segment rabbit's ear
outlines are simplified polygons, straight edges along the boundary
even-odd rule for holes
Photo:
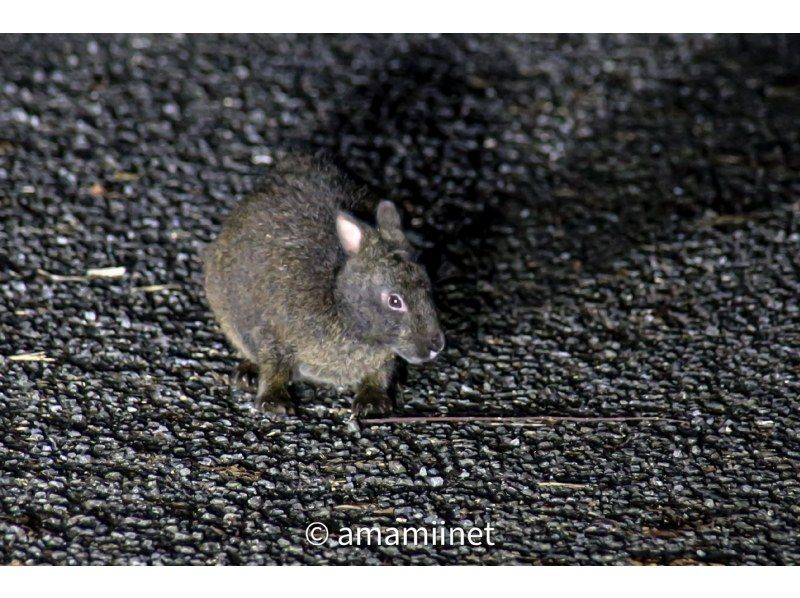
[[[343,212],[338,212],[336,219],[336,228],[339,240],[346,253],[351,256],[358,254],[363,244],[364,235],[360,224],[351,216]]]
[[[386,240],[401,246],[406,246],[406,240],[402,230],[401,220],[400,215],[395,205],[391,201],[383,200],[378,205],[376,212],[376,220],[380,234]]]
[[[383,200],[379,202],[376,212],[376,220],[379,228],[388,231],[401,228],[401,220],[400,215],[394,203],[388,200]]]

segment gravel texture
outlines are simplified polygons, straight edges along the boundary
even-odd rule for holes
[[[799,564],[800,374],[800,44],[796,37],[486,36],[475,37],[285,36],[0,36],[0,562],[33,564],[456,563],[706,563]],[[236,361],[203,300],[198,249],[215,235],[226,212],[290,146],[327,151],[355,181],[400,204],[435,282],[449,347],[433,366],[408,368],[399,415],[654,417],[659,421],[563,421],[526,425],[475,422],[348,425],[350,396],[303,387],[298,417],[274,422],[253,412],[250,395],[229,389],[229,374]],[[315,519],[330,526],[493,525],[495,547],[309,546],[303,531]]]

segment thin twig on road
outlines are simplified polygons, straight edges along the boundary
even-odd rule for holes
[[[625,422],[664,422],[688,425],[689,421],[650,416],[591,417],[552,416],[412,416],[404,417],[368,418],[360,420],[361,424],[371,425],[392,424],[452,423],[454,424],[467,423],[510,424],[519,425],[547,425],[562,422],[585,423],[599,423],[608,422],[612,423]]]

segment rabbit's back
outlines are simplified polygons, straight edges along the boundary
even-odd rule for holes
[[[344,256],[335,232],[335,218],[339,209],[352,203],[347,190],[330,170],[316,165],[306,157],[283,161],[281,168],[270,175],[258,190],[240,202],[230,213],[217,240],[206,248],[204,253],[206,290],[210,305],[227,333],[249,359],[255,359],[266,339],[284,342],[297,335],[323,336],[327,332],[314,327],[334,311],[333,298],[335,274]]]

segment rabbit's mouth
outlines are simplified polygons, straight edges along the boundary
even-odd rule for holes
[[[414,342],[409,343],[401,347],[396,346],[393,351],[406,361],[412,364],[422,364],[434,360],[445,347],[445,337],[441,330],[436,329],[433,333],[422,336]]]
[[[440,351],[431,351],[426,355],[410,354],[404,351],[400,350],[396,350],[395,353],[404,360],[412,365],[416,365],[426,363],[436,358]]]

